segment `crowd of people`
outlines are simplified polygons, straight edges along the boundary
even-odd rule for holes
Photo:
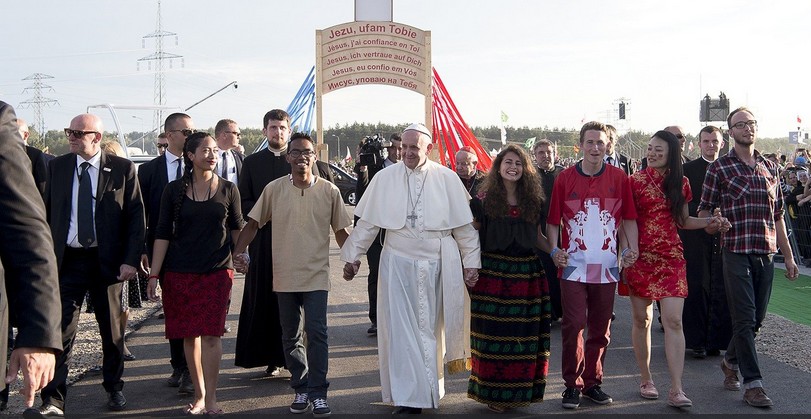
[[[796,253],[802,258],[805,265],[810,267],[811,259],[811,206],[806,204],[811,200],[811,179],[809,179],[809,168],[811,164],[811,158],[806,148],[798,147],[791,156],[779,153],[769,153],[765,156],[781,168],[780,186],[783,191],[786,207],[786,221],[796,241]]]
[[[754,341],[766,313],[774,272],[773,255],[782,252],[789,280],[798,274],[786,231],[780,166],[755,150],[757,122],[749,108],[738,108],[729,114],[730,153],[718,156],[724,140],[720,129],[708,125],[699,132],[700,159],[684,158],[684,132],[672,125],[652,135],[640,170],[617,149],[617,129],[599,122],[586,122],[580,132],[581,159],[566,167],[559,165],[554,144],[542,138],[528,151],[517,145],[504,146],[487,172],[481,171],[475,150],[464,146],[455,154],[455,172],[429,159],[434,145],[429,129],[414,123],[390,138],[385,159],[372,167],[360,160],[356,165],[359,201],[351,219],[326,163],[318,162],[315,141],[306,133],[291,133],[289,114],[276,108],[262,118],[268,148],[248,156],[238,151],[240,132],[237,121],[221,119],[212,134],[196,131],[191,116],[178,112],[167,117],[158,145],[162,154],[138,168],[102,143],[104,128],[97,115],[80,114],[65,129],[72,152],[49,160],[34,152],[4,182],[18,182],[35,210],[28,224],[44,237],[1,252],[11,313],[2,317],[20,330],[8,369],[25,371],[26,418],[61,417],[66,413],[67,375],[82,302],[90,294],[102,344],[102,374],[110,411],[124,410],[124,327],[130,283],[138,290],[138,275],[148,277],[147,297],[163,302],[171,371],[165,384],[193,397],[183,413],[218,415],[217,382],[235,271],[246,274],[234,363],[245,368],[263,367],[269,377],[290,371],[291,413],[328,417],[328,311],[330,235],[338,243],[345,281],[357,276],[364,254],[369,265],[369,335],[377,335],[382,401],[393,404],[395,414],[415,414],[438,407],[445,392],[443,375],[470,371],[467,396],[498,414],[545,400],[550,356],[561,356],[562,408],[577,409],[583,397],[603,406],[614,401],[602,388],[616,293],[631,296],[633,347],[638,367],[641,399],[660,398],[650,370],[653,307],[658,304],[670,379],[667,404],[679,409],[693,406],[681,381],[686,348],[697,358],[718,355],[726,390],[741,391],[747,404],[762,408],[774,404],[765,392]],[[3,103],[0,145],[22,155],[26,128]],[[10,256],[22,251],[40,266],[24,288],[18,284],[21,270]],[[551,354],[552,322],[560,322],[561,354]],[[42,405],[33,408],[34,392],[41,389]],[[795,205],[811,199],[806,190]],[[7,212],[3,224],[16,215]]]

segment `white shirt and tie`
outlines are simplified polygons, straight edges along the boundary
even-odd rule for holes
[[[620,167],[619,163],[619,158],[615,155],[606,155],[604,159],[604,161],[608,164],[619,168]]]
[[[79,227],[78,229],[79,217],[78,211],[79,205],[79,185],[81,180],[81,176],[89,175],[91,182],[91,191],[93,199],[93,205],[91,205],[93,213],[93,220],[95,215],[95,205],[97,193],[99,175],[100,157],[100,153],[96,153],[90,160],[86,160],[77,154],[76,159],[76,168],[74,171],[74,178],[72,183],[70,223],[68,233],[68,246],[74,248],[84,248],[79,240]],[[87,169],[87,173],[83,173],[81,165],[86,162],[90,164]],[[98,244],[95,240],[89,247],[93,247]]]
[[[168,182],[171,182],[182,176],[184,168],[183,159],[173,154],[167,149],[164,154],[167,164],[167,176]],[[176,175],[180,172],[180,176]],[[178,167],[180,168],[178,173]]]
[[[238,179],[236,167],[236,162],[234,154],[229,150],[225,151],[221,151],[219,157],[219,161],[217,167],[217,172],[219,176],[235,184],[238,184]]]

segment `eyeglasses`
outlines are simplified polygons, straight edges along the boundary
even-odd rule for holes
[[[739,129],[743,129],[748,126],[751,130],[757,127],[757,121],[755,120],[751,120],[749,121],[741,121],[736,123],[731,126],[734,128]]]
[[[681,139],[680,140],[685,138],[683,134],[677,134],[675,135],[677,139]]]
[[[185,136],[187,137],[197,132],[197,130],[195,129],[177,129],[175,130],[169,130],[166,132],[180,132]]]
[[[156,147],[159,149],[163,149],[168,147],[168,144],[160,143],[156,143]]]
[[[224,133],[229,134],[235,135],[238,138],[242,137],[240,132],[230,131],[224,131]]]
[[[316,154],[315,151],[311,150],[299,150],[293,149],[288,152],[288,153],[291,157],[296,158],[303,156],[308,158],[313,156]]]
[[[88,134],[100,134],[99,132],[95,131],[91,131],[73,130],[65,127],[64,132],[69,139],[72,135],[76,138],[80,138]]]

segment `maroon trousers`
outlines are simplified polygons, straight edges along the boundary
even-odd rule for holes
[[[567,388],[587,389],[602,382],[605,353],[610,340],[610,324],[613,309],[616,283],[600,284],[589,284],[565,280],[560,280],[563,317],[561,325],[562,345],[562,375]],[[587,327],[588,335],[584,342],[583,333]]]

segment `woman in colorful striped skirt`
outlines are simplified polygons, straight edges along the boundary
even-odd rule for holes
[[[474,226],[479,230],[482,254],[482,266],[477,283],[470,289],[471,303],[471,336],[472,370],[468,387],[468,397],[486,405],[491,410],[500,413],[512,408],[526,406],[543,400],[550,352],[550,333],[551,309],[547,281],[540,261],[534,252],[536,247],[549,252],[541,221],[541,207],[544,197],[528,154],[519,147],[510,144],[498,154],[476,197],[471,200],[471,207],[474,217]]]

